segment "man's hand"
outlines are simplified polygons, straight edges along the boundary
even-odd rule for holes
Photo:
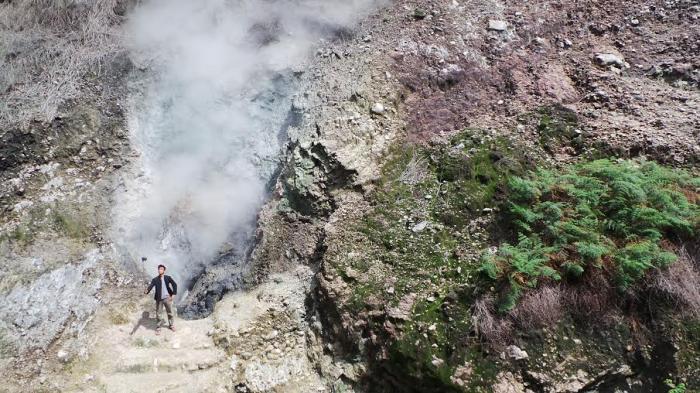
[[[171,301],[174,299],[175,295],[170,295],[169,297]]]

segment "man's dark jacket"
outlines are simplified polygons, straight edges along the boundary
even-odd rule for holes
[[[161,280],[160,276],[156,276],[156,277],[152,279],[147,289],[146,293],[150,293],[151,289],[155,286],[155,295],[154,297],[156,301],[161,300],[161,295],[162,291],[161,284]],[[169,295],[177,295],[177,285],[173,279],[169,275],[164,275],[164,281]]]

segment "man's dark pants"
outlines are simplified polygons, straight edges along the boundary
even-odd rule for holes
[[[173,325],[172,301],[170,297],[156,301],[156,310],[157,326],[160,327],[161,323],[161,310],[164,306],[168,319],[169,326],[172,327]]]

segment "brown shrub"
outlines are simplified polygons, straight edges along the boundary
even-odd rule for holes
[[[660,295],[665,299],[671,302],[676,309],[682,312],[696,317],[700,316],[700,274],[697,269],[697,263],[684,247],[679,252],[679,256],[678,260],[667,268],[656,272],[649,281],[649,286],[653,293]]]
[[[521,329],[528,330],[550,326],[554,326],[564,315],[562,293],[563,292],[559,286],[547,286],[526,293],[520,300],[517,306],[509,313],[511,317]]]
[[[495,304],[495,299],[491,296],[487,295],[476,301],[474,305],[474,309],[472,315],[472,321],[476,331],[477,335],[485,339],[490,344],[496,346],[502,346],[507,344],[512,336],[513,328],[513,322],[508,318],[503,318],[497,315]]]
[[[566,300],[565,309],[575,317],[581,320],[589,320],[602,321],[607,319],[618,311],[618,302],[619,296],[609,277],[606,277],[604,272],[600,271],[596,271],[586,275],[583,279],[582,284],[568,287],[565,292],[564,296]]]

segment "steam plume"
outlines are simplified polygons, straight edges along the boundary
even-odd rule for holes
[[[152,0],[137,7],[131,15],[127,30],[135,62],[147,71],[135,90],[131,103],[129,123],[133,144],[140,153],[141,174],[127,181],[125,192],[119,198],[115,212],[118,245],[132,256],[149,255],[148,273],[155,272],[155,264],[164,263],[179,280],[190,280],[224,247],[241,248],[250,237],[256,214],[264,200],[266,183],[273,173],[280,146],[279,133],[290,108],[290,100],[296,86],[291,70],[302,66],[319,39],[335,30],[346,28],[376,5],[374,0]]]

